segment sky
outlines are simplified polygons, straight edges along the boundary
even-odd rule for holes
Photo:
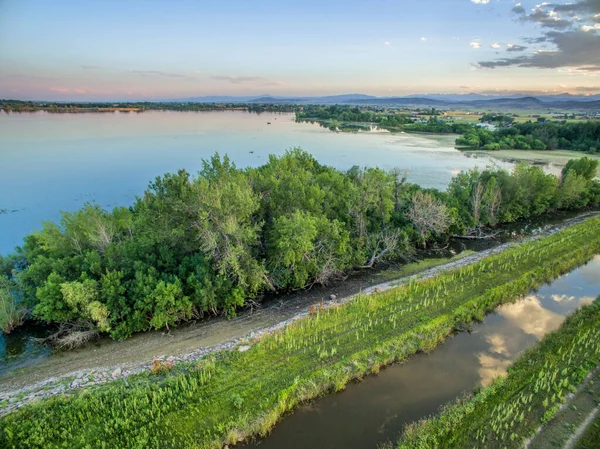
[[[545,93],[600,94],[600,0],[541,2],[502,0],[276,0],[213,0],[0,0],[0,98],[43,100],[138,100],[171,99],[211,95],[253,95],[302,96],[359,93],[381,96],[434,93],[530,94]]]

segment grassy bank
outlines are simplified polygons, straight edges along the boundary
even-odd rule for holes
[[[598,447],[598,443],[600,440],[600,413],[598,413],[594,421],[587,428],[582,436],[577,442],[574,446],[575,449],[593,449]]]
[[[446,407],[438,417],[423,421],[409,428],[397,447],[401,449],[416,448],[520,448],[526,438],[534,433],[541,423],[547,422],[554,416],[567,394],[571,393],[600,362],[600,299],[593,304],[577,312],[566,321],[560,329],[549,335],[539,344],[522,355],[509,370],[508,375],[500,378],[471,398],[459,401]]]
[[[551,447],[565,448],[572,440],[576,439],[581,428],[585,429],[586,423],[588,419],[592,419],[593,413],[600,402],[600,365],[580,385],[574,395],[570,396],[561,408],[554,416],[551,420],[544,424],[536,434],[529,442],[527,449],[545,449]]]
[[[314,310],[312,316],[251,344],[247,351],[230,351],[192,365],[183,364],[166,373],[156,376],[146,374],[68,396],[41,401],[0,419],[0,447],[69,447],[137,448],[156,447],[220,447],[224,442],[233,443],[249,436],[265,434],[283,414],[304,401],[329,391],[343,389],[348,381],[379,370],[380,366],[404,359],[419,351],[429,351],[456,329],[476,318],[481,319],[485,312],[575,268],[600,251],[599,219],[593,219],[559,232],[552,236],[523,244],[475,264],[426,280],[414,282],[383,293],[359,298],[342,306],[324,310]]]

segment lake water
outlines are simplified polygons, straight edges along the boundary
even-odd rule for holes
[[[474,325],[471,333],[464,332],[450,338],[431,353],[414,356],[404,363],[390,366],[375,376],[369,376],[359,383],[352,383],[342,392],[326,396],[301,407],[291,415],[284,418],[268,437],[243,445],[240,449],[261,448],[310,449],[314,448],[349,449],[375,448],[388,441],[396,441],[407,424],[438,412],[441,406],[479,385],[487,385],[495,377],[505,372],[507,368],[523,351],[560,326],[568,315],[583,305],[591,303],[600,293],[600,256],[596,256],[592,261],[559,278],[515,303],[502,306],[486,317],[482,323]]]
[[[41,227],[43,220],[58,221],[61,210],[74,211],[91,200],[106,208],[122,205],[130,205],[154,177],[183,168],[194,174],[201,166],[201,162],[216,152],[229,155],[239,167],[260,165],[266,162],[269,154],[281,154],[287,149],[298,146],[313,154],[321,163],[348,170],[353,165],[389,168],[398,167],[409,171],[409,180],[427,187],[445,188],[452,176],[462,170],[489,165],[493,161],[486,157],[468,157],[453,148],[454,136],[436,136],[400,134],[394,135],[384,131],[362,132],[358,134],[332,132],[317,125],[296,123],[293,114],[253,113],[238,111],[187,112],[157,111],[138,113],[94,113],[52,114],[43,112],[10,114],[0,111],[0,210],[6,210],[0,217],[0,254],[8,254],[29,233]],[[510,168],[511,163],[495,162],[501,167]]]

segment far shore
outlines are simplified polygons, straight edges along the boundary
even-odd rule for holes
[[[561,168],[565,166],[570,159],[576,159],[586,157],[600,161],[600,154],[590,154],[578,151],[562,150],[523,150],[513,149],[488,151],[478,150],[461,149],[464,153],[469,154],[486,156],[495,158],[503,161],[510,162],[526,161],[536,164],[551,164]],[[597,176],[600,177],[600,169],[598,169]]]

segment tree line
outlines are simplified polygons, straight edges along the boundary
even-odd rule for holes
[[[0,260],[0,325],[7,331],[17,325],[25,312],[37,320],[106,333],[116,339],[125,339],[134,332],[175,326],[178,322],[211,314],[234,314],[237,309],[268,292],[281,292],[327,283],[353,268],[369,268],[384,260],[407,258],[416,247],[447,240],[450,236],[558,210],[576,209],[600,205],[600,184],[593,179],[598,163],[586,158],[570,161],[560,177],[544,173],[542,168],[519,164],[512,173],[497,169],[473,170],[457,175],[445,192],[408,183],[402,171],[354,167],[344,172],[321,164],[307,152],[295,148],[278,157],[272,155],[262,167],[239,169],[225,156],[214,155],[194,177],[184,170],[156,178],[131,207],[118,207],[109,212],[92,203],[75,212],[63,213],[60,223],[46,222],[41,230],[28,235],[14,254]],[[13,321],[3,320],[2,308],[14,310]]]
[[[9,112],[28,112],[43,111],[59,113],[64,112],[103,112],[116,109],[130,110],[140,112],[148,110],[198,111],[233,110],[246,110],[250,112],[293,112],[297,111],[297,106],[289,104],[236,103],[232,102],[214,103],[184,102],[117,102],[113,103],[105,102],[44,102],[36,101],[4,100],[0,99],[0,109]]]
[[[462,136],[456,140],[456,145],[485,150],[509,149],[536,150],[551,150],[560,149],[582,151],[593,153],[600,152],[600,121],[579,122],[569,123],[545,122],[541,123],[528,121],[528,122],[515,124],[492,131],[477,127],[472,127]]]

